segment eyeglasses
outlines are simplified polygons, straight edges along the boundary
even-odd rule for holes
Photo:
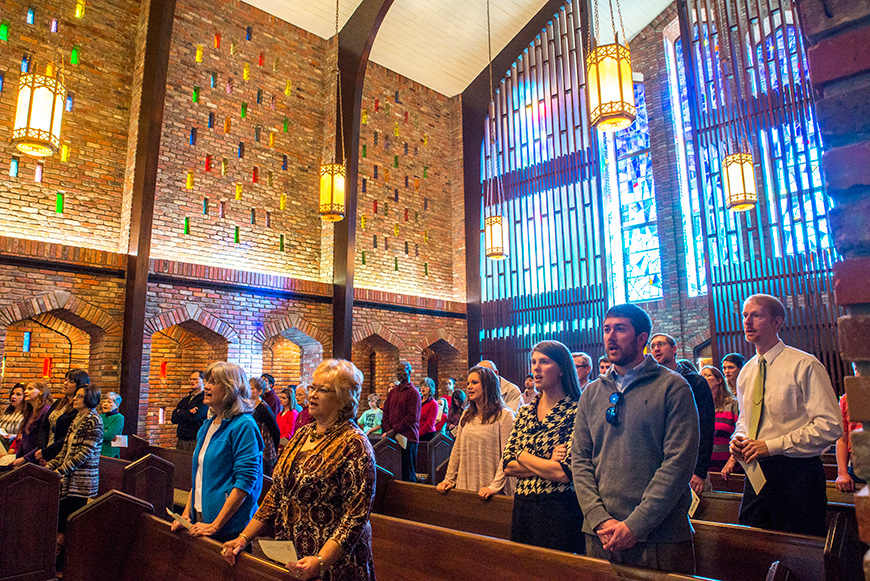
[[[322,395],[336,392],[336,390],[328,388],[324,386],[313,386],[310,393],[316,393]]]
[[[623,403],[624,399],[622,392],[614,392],[609,399],[611,406],[606,411],[606,421],[610,424],[615,426],[618,422],[619,412],[618,406]]]

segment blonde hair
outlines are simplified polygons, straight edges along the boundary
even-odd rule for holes
[[[352,362],[342,359],[326,359],[315,370],[314,377],[319,377],[319,383],[329,383],[336,391],[336,395],[341,405],[339,412],[339,420],[345,420],[356,417],[359,404],[359,399],[364,378],[362,373]]]
[[[226,362],[215,362],[208,366],[205,373],[205,381],[223,386],[225,391],[222,403],[223,417],[227,418],[252,411],[253,407],[250,401],[251,393],[247,376],[243,368],[235,364]]]

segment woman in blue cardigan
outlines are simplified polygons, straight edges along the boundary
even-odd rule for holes
[[[195,536],[207,536],[222,542],[237,537],[257,511],[263,476],[262,453],[264,444],[256,423],[251,415],[250,392],[247,376],[242,368],[232,363],[218,362],[209,366],[205,373],[204,402],[210,409],[209,418],[199,430],[192,466],[192,489],[182,516],[194,523],[189,533]],[[171,529],[177,530],[182,526],[174,521]]]

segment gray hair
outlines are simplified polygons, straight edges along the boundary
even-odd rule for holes
[[[339,412],[340,419],[345,420],[356,417],[359,404],[359,398],[364,378],[362,373],[352,362],[342,359],[326,359],[315,369],[314,376],[321,380],[315,383],[327,383],[336,390],[336,395],[341,405]]]
[[[104,394],[103,397],[104,399],[111,398],[115,406],[119,406],[122,402],[122,397],[116,392],[111,391]]]
[[[225,392],[222,404],[224,418],[233,417],[240,414],[252,412],[253,407],[250,401],[251,393],[247,376],[243,368],[235,364],[226,362],[218,362],[210,364],[205,373],[206,382],[220,385],[224,388]]]

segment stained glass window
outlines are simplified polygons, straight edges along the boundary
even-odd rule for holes
[[[609,231],[614,297],[631,302],[662,298],[661,262],[660,258],[654,183],[653,179],[648,120],[645,98],[645,89],[643,83],[636,83],[634,87],[637,117],[630,127],[602,140],[604,149],[605,194],[607,198],[607,219],[610,226]]]

